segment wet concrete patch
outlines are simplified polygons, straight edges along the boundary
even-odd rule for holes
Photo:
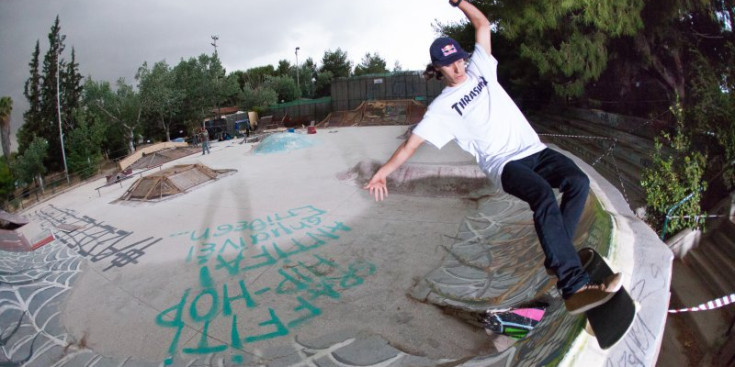
[[[491,188],[485,175],[475,164],[469,165],[460,164],[456,165],[440,164],[413,164],[407,163],[391,174],[388,178],[387,186],[390,193],[395,193],[414,196],[466,198],[476,198],[491,193]],[[382,163],[377,161],[362,161],[346,172],[339,173],[337,177],[343,181],[352,181],[358,186],[368,182],[374,173],[381,167]]]

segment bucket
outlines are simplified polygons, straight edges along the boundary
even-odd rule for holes
[[[294,133],[295,131],[295,129],[293,128],[289,128],[286,130],[290,133]]]
[[[308,126],[310,127],[307,127],[307,133],[310,134],[316,134],[316,127],[312,126]]]

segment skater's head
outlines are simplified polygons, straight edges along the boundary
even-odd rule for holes
[[[461,47],[457,41],[449,37],[440,37],[435,40],[430,47],[431,64],[429,65],[424,73],[424,77],[428,79],[434,77],[440,80],[444,80],[445,84],[449,86],[454,86],[462,83],[466,78],[465,70],[466,66],[466,60],[470,55]]]
[[[469,56],[459,44],[457,41],[450,37],[439,37],[434,41],[430,47],[430,55],[432,64],[437,67],[448,66],[459,60],[467,59]]]

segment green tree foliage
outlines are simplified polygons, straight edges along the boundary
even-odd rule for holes
[[[646,26],[633,35],[616,38],[608,43],[610,58],[608,70],[601,76],[599,83],[588,86],[587,97],[604,109],[614,112],[642,116],[666,114],[668,107],[679,97],[687,112],[693,111],[691,82],[698,77],[693,63],[700,53],[712,69],[717,70],[720,64],[731,65],[733,60],[727,54],[727,44],[732,42],[732,33],[717,14],[724,14],[717,8],[724,4],[718,0],[645,0],[640,16]]]
[[[233,74],[227,74],[219,83],[220,101],[220,105],[225,106],[233,106],[238,105],[242,98],[242,92],[239,87],[238,80],[237,76]]]
[[[97,172],[97,168],[102,159],[101,147],[104,140],[106,127],[101,116],[85,112],[78,111],[76,117],[78,124],[76,128],[67,134],[66,140],[68,147],[67,159],[69,172],[78,175],[83,178],[87,178],[92,176]]]
[[[201,121],[208,117],[212,117],[211,111],[224,103],[225,94],[221,91],[227,90],[228,81],[224,79],[224,70],[219,60],[215,55],[211,56],[202,53],[198,58],[190,58],[186,60],[181,60],[177,66],[173,68],[173,84],[182,90],[183,95],[177,115],[177,120],[187,122],[187,129],[202,125]]]
[[[295,77],[295,67],[292,67],[289,61],[283,59],[278,61],[278,66],[275,70],[275,76],[289,76],[293,75],[294,79]]]
[[[59,108],[61,113],[62,128],[66,131],[74,128],[76,123],[73,118],[73,111],[79,107],[82,77],[79,72],[73,49],[70,62],[66,62],[61,56],[65,48],[65,35],[61,34],[60,20],[57,16],[48,35],[49,48],[44,57],[41,71],[39,71],[39,65],[40,47],[37,41],[30,64],[31,74],[25,85],[24,94],[28,100],[30,107],[24,115],[25,122],[18,131],[19,152],[24,152],[29,145],[36,136],[44,138],[48,143],[50,151],[61,152],[61,143],[59,137],[57,93],[61,103]],[[61,154],[52,154],[47,156],[47,166],[52,169],[60,169],[63,163]]]
[[[0,198],[9,198],[13,193],[15,188],[14,184],[15,180],[10,169],[10,165],[4,160],[0,160]]]
[[[479,0],[474,3],[490,16],[504,36],[515,43],[514,49],[520,56],[529,60],[536,66],[541,76],[552,82],[556,94],[563,97],[578,97],[582,95],[586,84],[597,79],[606,68],[609,57],[608,43],[611,38],[636,34],[643,26],[640,14],[644,0],[567,0],[560,2],[551,2],[538,0],[518,2],[500,2],[492,0]],[[467,25],[445,27],[447,32],[460,33],[462,41],[465,45],[471,33],[466,30]]]
[[[5,96],[0,99],[0,143],[2,144],[3,154],[7,162],[10,157],[11,146],[10,145],[10,135],[11,115],[13,107],[13,103],[12,98]]]
[[[275,70],[272,65],[263,66],[249,69],[242,73],[241,73],[238,81],[242,90],[249,86],[252,89],[256,89],[262,86],[266,82],[266,77],[275,75]]]
[[[171,141],[171,131],[170,127],[176,115],[180,110],[184,96],[184,92],[180,87],[176,85],[174,75],[168,65],[165,61],[158,61],[153,67],[149,69],[146,62],[139,68],[135,78],[139,83],[140,97],[143,110],[149,116],[159,123],[159,131],[163,133],[166,141]],[[149,137],[156,137],[156,130],[151,129],[147,132]]]
[[[560,2],[537,1],[501,2],[493,0],[478,0],[474,3],[490,17],[495,27],[492,44],[494,54],[500,61],[499,76],[512,96],[540,100],[541,95],[529,95],[529,91],[545,91],[544,82],[550,82],[555,93],[566,101],[600,106],[609,111],[648,117],[670,119],[670,135],[662,138],[655,164],[645,179],[651,213],[683,198],[678,194],[696,192],[692,205],[699,205],[697,196],[703,186],[700,172],[707,172],[711,177],[722,171],[725,183],[731,188],[735,182],[735,127],[734,76],[735,54],[733,24],[733,2],[717,0],[567,0]],[[454,37],[471,50],[474,38],[473,29],[466,23],[438,26],[442,32]],[[688,206],[681,208],[688,214],[696,215],[698,208]],[[665,114],[672,104],[680,114]],[[675,182],[670,192],[664,190],[667,182]],[[683,145],[700,152],[679,151]],[[703,163],[703,156],[710,157]],[[697,225],[692,222],[681,225]]]
[[[239,71],[232,73],[234,79],[237,81],[240,91],[237,104],[245,110],[255,111],[262,114],[269,106],[278,102],[278,93],[273,89],[267,85],[269,79],[276,75],[276,70],[272,65],[268,65],[249,69],[243,72]]]
[[[139,94],[121,77],[116,84],[116,89],[113,90],[109,82],[105,81],[99,82],[95,81],[90,77],[85,81],[82,103],[86,108],[86,118],[105,122],[105,138],[102,142],[107,151],[107,156],[112,159],[120,158],[133,153],[135,150],[134,146],[137,134],[140,129],[142,107]]]
[[[339,47],[336,51],[326,50],[322,59],[322,65],[319,69],[315,79],[315,97],[322,97],[330,94],[331,84],[333,79],[341,77],[349,77],[352,69],[352,64],[349,60],[346,52],[342,51]]]
[[[730,190],[735,186],[735,125],[733,121],[735,117],[735,73],[731,65],[713,65],[705,56],[700,53],[693,52],[693,60],[689,63],[692,76],[689,83],[689,104],[691,109],[687,115],[687,119],[698,132],[707,140],[715,140],[708,144],[703,144],[703,148],[717,158],[708,162],[713,166],[713,171],[721,171],[723,175],[723,181]],[[735,50],[732,43],[727,45],[729,59],[735,62]]]
[[[61,87],[63,87],[61,71],[65,69],[65,63],[61,56],[65,48],[64,43],[66,36],[61,34],[59,17],[57,16],[48,36],[49,48],[44,57],[42,68],[43,83],[41,89],[41,124],[39,129],[33,131],[34,134],[45,139],[48,144],[49,150],[55,152],[61,152],[61,146],[59,132],[59,114],[57,108],[58,103],[57,99],[63,101],[67,99],[62,95]],[[52,170],[63,169],[63,159],[60,153],[47,155],[48,161],[46,162]],[[67,130],[69,123],[63,110],[61,118],[61,128]]]
[[[43,191],[43,185],[42,176],[47,173],[47,168],[44,161],[48,155],[49,144],[43,137],[36,137],[27,148],[23,154],[18,156],[13,165],[13,170],[20,184],[29,185],[36,180]]]
[[[315,98],[318,98],[328,96],[331,94],[331,84],[334,77],[331,71],[325,71],[323,72],[319,72],[316,78],[314,87],[315,89]]]
[[[357,76],[369,74],[376,74],[387,73],[388,71],[386,67],[386,61],[380,57],[380,56],[377,52],[373,54],[366,53],[361,62],[361,63],[356,66],[354,71],[354,75]]]
[[[210,87],[210,94],[211,98],[210,103],[213,112],[220,107],[229,105],[233,101],[238,92],[237,83],[235,79],[227,78],[225,70],[216,52],[209,58],[205,55],[200,55],[200,61],[204,67],[206,77],[210,82],[206,84]],[[214,112],[214,115],[218,115],[220,112]],[[186,95],[186,90],[183,94]]]
[[[692,148],[692,138],[685,128],[684,123],[684,112],[679,102],[670,109],[677,122],[677,128],[675,134],[662,133],[662,137],[656,139],[654,152],[651,166],[645,169],[642,175],[641,184],[646,192],[647,220],[657,229],[662,231],[664,222],[669,210],[677,204],[681,204],[676,210],[671,213],[672,217],[668,221],[667,232],[674,232],[686,227],[696,227],[704,224],[704,218],[700,216],[701,212],[700,201],[707,184],[703,179],[706,168],[707,159],[704,154]]]
[[[276,91],[270,88],[264,87],[259,87],[261,88],[253,89],[247,88],[243,93],[242,101],[241,103],[245,110],[254,111],[258,112],[260,114],[264,113],[268,108],[268,106],[278,103],[279,100]]]
[[[81,77],[77,71],[78,67],[72,51],[72,61],[67,63],[61,56],[65,48],[65,43],[66,36],[61,33],[59,17],[57,16],[48,37],[50,47],[44,58],[43,67],[43,81],[41,107],[42,114],[48,128],[37,134],[46,139],[49,146],[49,151],[60,152],[61,147],[58,122],[60,110],[61,127],[65,132],[75,128],[76,123],[73,119],[73,111],[78,107],[79,103]],[[47,158],[47,163],[51,169],[61,169],[63,165],[63,158],[61,154],[50,154]]]
[[[288,76],[273,76],[275,77],[270,77],[266,80],[265,87],[271,89],[275,91],[279,102],[289,102],[300,98],[300,91],[297,86],[295,80]]]
[[[73,115],[80,105],[84,79],[79,71],[79,65],[76,59],[76,54],[74,48],[72,48],[71,55],[71,60],[65,64],[65,71],[60,74],[60,81],[63,92],[61,96],[61,102],[62,120],[66,123],[65,127],[71,129],[75,128]]]
[[[39,70],[39,62],[40,50],[39,41],[37,41],[29,64],[31,76],[26,81],[24,85],[24,96],[27,100],[29,104],[29,109],[23,113],[24,123],[17,133],[17,139],[19,146],[19,152],[22,153],[27,146],[29,146],[35,135],[34,131],[40,131],[43,118],[41,112],[41,88],[43,80]]]
[[[327,50],[324,55],[322,61],[322,65],[319,72],[331,72],[332,78],[349,77],[352,69],[352,63],[349,61],[347,53],[338,48],[335,51]]]
[[[308,98],[315,98],[316,88],[316,82],[318,75],[318,68],[316,64],[312,58],[307,58],[300,66],[300,80],[299,78],[300,86],[301,96]]]

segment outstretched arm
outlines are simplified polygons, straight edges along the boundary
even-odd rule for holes
[[[419,146],[425,141],[424,139],[415,134],[411,134],[408,139],[399,146],[388,161],[376,172],[368,183],[364,187],[364,189],[369,190],[371,195],[373,195],[376,201],[382,201],[388,194],[386,177],[397,169],[411,157]]]
[[[458,8],[466,15],[475,30],[475,38],[477,43],[486,51],[488,55],[491,54],[491,26],[489,21],[485,15],[480,10],[467,0],[458,0],[459,2]],[[450,3],[457,4],[457,1],[451,0]]]

